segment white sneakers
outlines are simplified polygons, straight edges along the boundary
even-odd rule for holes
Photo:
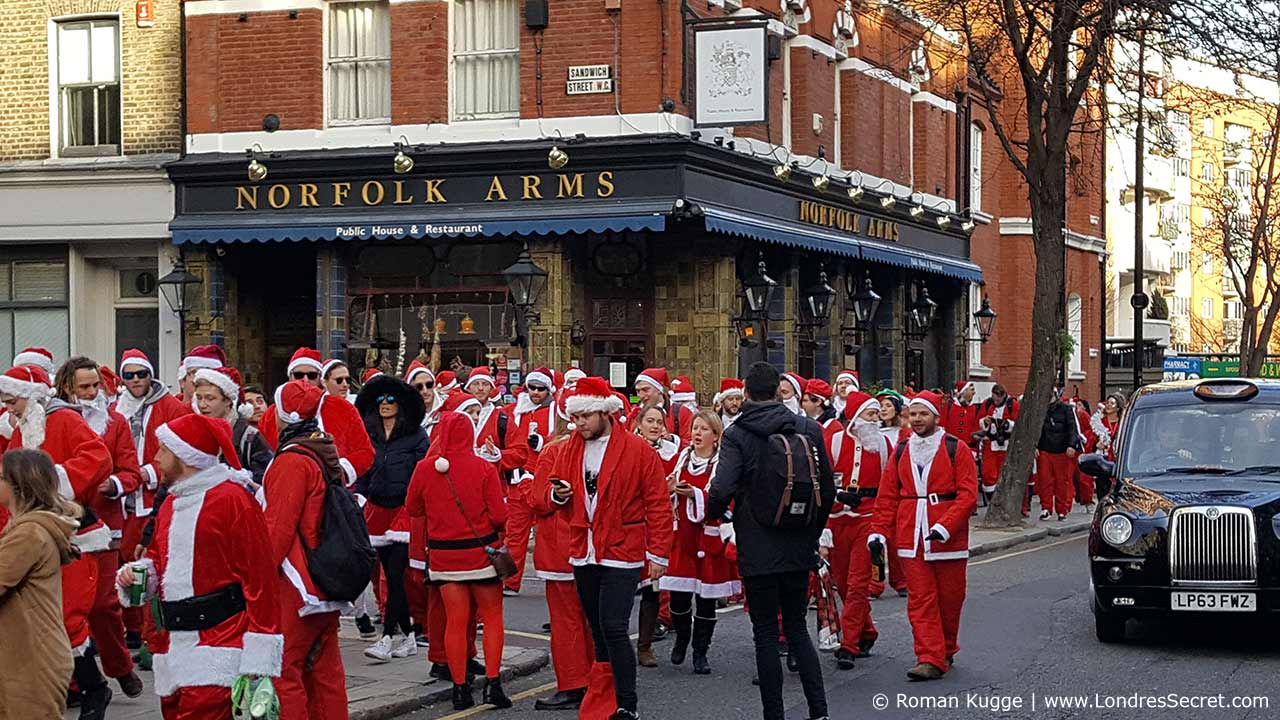
[[[392,640],[391,658],[403,658],[417,655],[417,642],[415,636],[411,634],[410,635],[398,636]]]
[[[382,663],[389,662],[392,658],[392,649],[396,640],[390,636],[384,635],[374,644],[364,650],[364,655],[369,658]]]

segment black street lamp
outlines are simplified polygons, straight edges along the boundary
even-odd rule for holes
[[[980,343],[986,343],[990,338],[998,314],[991,307],[988,295],[984,296],[981,308],[973,313],[973,317],[978,329],[979,339]]]
[[[933,322],[937,307],[937,303],[930,298],[927,287],[922,284],[917,295],[917,300],[911,305],[911,318],[918,332],[925,333]]]
[[[847,292],[849,302],[853,312],[856,325],[858,330],[865,330],[869,328],[875,317],[882,298],[874,290],[869,271],[865,276],[860,288],[855,293],[851,286],[857,282],[847,275]]]
[[[818,325],[829,320],[832,303],[837,292],[829,285],[826,271],[821,266],[818,281],[805,290],[805,296],[806,306],[813,321]]]
[[[744,293],[749,311],[753,316],[760,317],[766,316],[775,290],[778,286],[777,282],[767,275],[767,268],[761,252],[755,272],[743,280]]]
[[[171,310],[178,316],[180,325],[179,338],[180,345],[179,350],[179,356],[185,354],[185,342],[186,316],[190,308],[191,292],[202,282],[200,278],[186,270],[184,259],[179,255],[170,272],[158,279],[157,284],[160,291]]]
[[[527,322],[540,323],[540,314],[533,309],[547,283],[548,273],[532,261],[526,242],[521,253],[513,264],[501,272],[513,297],[513,302],[525,317]]]

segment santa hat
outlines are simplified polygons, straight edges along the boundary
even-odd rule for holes
[[[884,399],[888,399],[894,406],[896,412],[900,413],[907,399],[904,395],[892,389],[883,389],[875,396],[877,400]]]
[[[239,414],[247,418],[252,416],[254,409],[252,405],[245,402],[242,378],[238,370],[231,367],[224,367],[213,369],[201,368],[196,370],[193,380],[198,383],[203,381],[213,385],[219,389],[226,398],[230,399],[236,407]]]
[[[156,438],[159,444],[171,451],[183,464],[198,470],[204,470],[214,467],[221,461],[237,471],[241,468],[232,439],[231,426],[223,419],[188,413],[156,428]]]
[[[481,366],[473,368],[468,376],[463,389],[469,391],[474,383],[482,381],[487,382],[496,389],[496,383],[494,378],[488,367]]]
[[[846,398],[846,404],[845,408],[846,418],[853,420],[857,418],[864,412],[872,408],[879,410],[879,402],[871,396],[858,390],[852,390]]]
[[[576,367],[572,367],[565,371],[563,377],[564,387],[571,387],[577,383],[577,382],[588,375],[581,369]]]
[[[615,413],[619,412],[623,407],[621,399],[617,397],[612,389],[603,378],[592,376],[586,376],[578,381],[572,394],[568,396],[565,402],[565,408],[571,416],[594,412]]]
[[[325,392],[312,383],[305,380],[293,380],[278,387],[274,396],[276,411],[281,426],[294,424],[316,417]]]
[[[48,373],[41,367],[34,365],[18,365],[7,370],[0,378],[0,394],[9,395],[16,397],[37,400],[42,400],[52,395],[52,388]]]
[[[327,377],[328,375],[336,366],[341,365],[346,366],[345,362],[336,358],[327,360],[323,363],[320,370],[321,374],[321,377]]]
[[[365,369],[361,376],[361,385],[368,383],[373,378],[379,375],[383,374],[381,370],[375,367]]]
[[[448,392],[458,388],[458,384],[455,373],[450,370],[444,370],[436,374],[436,380],[438,387],[441,391]]]
[[[526,377],[524,383],[526,387],[531,384],[539,384],[554,392],[557,386],[556,385],[553,372],[549,369],[544,367],[538,368],[530,372]]]
[[[804,394],[805,379],[798,375],[797,373],[788,371],[781,374],[782,381],[789,382],[794,389],[796,397]]]
[[[107,397],[111,398],[116,396],[119,392],[121,381],[114,371],[105,366],[99,366],[98,370],[102,385],[102,388]]]
[[[696,402],[696,393],[689,377],[683,375],[678,377],[672,382],[671,389],[671,400],[677,403]]]
[[[319,352],[311,348],[301,347],[294,352],[287,367],[287,373],[290,375],[297,370],[306,369],[310,368],[318,372],[322,371],[322,366]]]
[[[413,360],[408,367],[405,374],[405,382],[412,385],[416,377],[421,374],[426,374],[435,383],[436,377],[427,366],[417,360]]]
[[[955,383],[954,394],[957,398],[970,388],[974,388],[976,391],[976,385],[971,380],[962,380]]]
[[[669,389],[670,385],[668,373],[665,368],[647,368],[638,375],[635,380],[635,387],[643,384],[647,384],[664,393]]]
[[[52,352],[42,347],[26,347],[13,358],[13,366],[28,365],[33,365],[42,369],[50,375],[54,373],[54,362]]]
[[[724,378],[720,384],[720,390],[715,395],[713,399],[713,403],[719,403],[724,399],[733,395],[744,396],[744,383],[740,380],[736,378]]]
[[[123,373],[126,366],[134,366],[142,368],[148,371],[151,375],[155,375],[154,368],[148,357],[140,350],[131,348],[124,351],[121,356],[119,366],[119,371]]]
[[[226,365],[226,358],[224,350],[216,345],[202,345],[192,349],[182,361],[182,366],[187,372],[201,368],[213,369]]]
[[[822,398],[825,403],[829,403],[833,394],[832,387],[826,382],[820,379],[814,378],[806,381],[804,388],[803,395],[813,395]]]
[[[838,385],[841,379],[848,379],[852,382],[853,390],[861,391],[861,388],[859,374],[856,370],[845,369],[838,373],[835,379],[835,383]]]
[[[473,406],[478,406],[479,402],[475,397],[467,393],[458,391],[451,393],[446,399],[442,407],[442,411],[448,411],[464,413]]]
[[[941,398],[938,394],[931,391],[921,391],[913,396],[907,404],[910,407],[923,407],[929,410],[936,416],[940,416],[941,414],[939,409],[942,404]]]

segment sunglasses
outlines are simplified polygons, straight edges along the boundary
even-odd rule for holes
[[[376,399],[379,404],[383,404],[394,405],[398,403],[398,401],[396,397],[392,395],[383,395],[376,398]]]
[[[531,385],[527,387],[527,391],[534,392],[548,392],[549,388],[541,386],[535,385]]]
[[[125,380],[146,379],[150,377],[150,371],[143,369],[141,370],[120,372],[121,378]]]
[[[319,377],[319,372],[294,372],[291,377],[295,380],[300,380],[305,379],[313,381],[317,380]]]
[[[350,378],[345,376],[344,376],[342,377],[337,377],[331,378],[331,381],[341,385],[349,384]]]
[[[429,389],[433,389],[435,386],[435,382],[422,382],[420,383],[416,383],[412,386],[417,390],[421,391]]]

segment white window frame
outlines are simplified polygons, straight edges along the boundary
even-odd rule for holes
[[[124,94],[122,53],[123,49],[123,20],[120,12],[70,14],[51,18],[47,22],[49,127],[49,158],[87,158],[118,157],[124,155],[124,128],[126,123],[123,111]],[[121,129],[120,145],[115,153],[74,152],[65,156],[61,151],[61,92],[59,80],[59,27],[64,23],[95,21],[115,21],[117,30],[117,82],[120,86],[118,115],[120,119]]]
[[[1214,138],[1215,122],[1213,117],[1204,117],[1202,120],[1202,127],[1201,134],[1206,137]]]
[[[1206,297],[1201,299],[1201,304],[1200,315],[1201,319],[1213,319],[1213,298]]]
[[[983,187],[982,166],[982,155],[985,130],[982,125],[976,122],[970,122],[970,192],[969,203],[972,212],[982,212],[982,191]]]
[[[518,121],[520,117],[519,82],[520,72],[517,68],[517,106],[513,111],[504,113],[492,113],[474,116],[459,116],[457,109],[457,101],[458,83],[456,73],[457,66],[456,59],[460,54],[454,51],[454,41],[457,19],[456,21],[457,0],[448,0],[448,38],[447,42],[448,62],[448,111],[451,122],[510,121]],[[461,53],[461,55],[476,57],[485,55],[494,56],[512,54],[512,50],[487,50]],[[518,67],[520,54],[519,40],[521,24],[517,18],[517,45],[514,51]]]
[[[1214,181],[1215,172],[1213,163],[1208,161],[1202,161],[1200,171],[1200,182],[1210,183]]]
[[[380,3],[386,5],[388,19],[390,23],[391,0],[326,0],[322,17],[323,69],[323,115],[325,127],[348,127],[390,125],[391,121],[390,115],[380,118],[356,119],[335,119],[331,117],[331,94],[330,67],[333,62],[330,55],[331,47],[331,38],[332,14],[334,6]],[[387,90],[390,100],[389,111],[394,104],[392,95],[393,85],[391,78],[391,68],[392,58],[389,44],[388,56],[384,58],[371,56],[340,59],[340,63],[386,62],[388,66],[388,86]]]
[[[1068,297],[1066,308],[1066,316],[1067,330],[1074,341],[1074,348],[1068,363],[1068,370],[1070,379],[1079,379],[1084,375],[1083,368],[1083,299],[1079,294],[1071,293]]]
[[[992,369],[983,364],[981,336],[974,315],[982,306],[983,287],[976,283],[970,283],[968,293],[968,311],[966,322],[968,329],[966,336],[968,348],[969,372],[970,377],[991,377]]]

